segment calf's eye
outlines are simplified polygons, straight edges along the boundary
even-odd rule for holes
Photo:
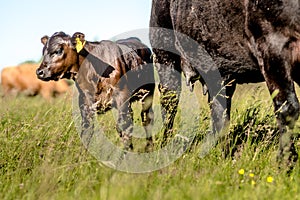
[[[61,48],[55,51],[56,56],[57,55],[61,55],[63,53],[63,49]]]

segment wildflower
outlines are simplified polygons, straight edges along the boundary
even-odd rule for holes
[[[237,172],[241,175],[244,175],[245,172],[244,169],[241,169]]]
[[[249,176],[249,177],[253,178],[254,177],[254,173],[250,173]]]
[[[267,182],[270,183],[272,183],[274,181],[273,177],[269,176],[267,178]]]
[[[251,184],[253,187],[256,183],[254,180],[251,180]]]

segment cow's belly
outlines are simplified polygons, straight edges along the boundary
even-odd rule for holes
[[[228,79],[235,79],[239,83],[258,82],[263,81],[260,71],[255,59],[251,55],[248,49],[247,42],[244,36],[244,26],[243,1],[237,0],[221,0],[199,1],[190,1],[180,0],[175,2],[171,3],[170,11],[174,29],[176,36],[176,47],[181,54],[189,60],[193,60],[198,59],[198,62],[192,62],[192,63],[196,69],[200,65],[202,70],[206,71],[210,69],[218,68],[223,78]],[[208,61],[209,56],[213,61]]]

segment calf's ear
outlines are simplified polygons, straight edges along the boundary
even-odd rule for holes
[[[72,37],[71,40],[73,45],[75,46],[76,44],[76,38],[78,41],[78,38],[81,42],[82,43],[86,42],[85,41],[85,34],[84,34],[80,32],[75,32]]]
[[[79,38],[82,43],[85,41],[85,34],[80,32],[75,32],[72,37],[72,39]]]
[[[41,42],[44,46],[46,44],[49,38],[47,35],[46,35],[41,38]]]

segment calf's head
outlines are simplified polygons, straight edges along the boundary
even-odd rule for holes
[[[44,36],[41,40],[44,45],[43,52],[43,59],[41,64],[37,70],[36,69],[36,74],[39,79],[46,81],[53,80],[57,80],[63,78],[69,79],[74,77],[78,70],[78,58],[75,46],[72,44],[71,37],[63,32],[55,32],[49,39]]]

